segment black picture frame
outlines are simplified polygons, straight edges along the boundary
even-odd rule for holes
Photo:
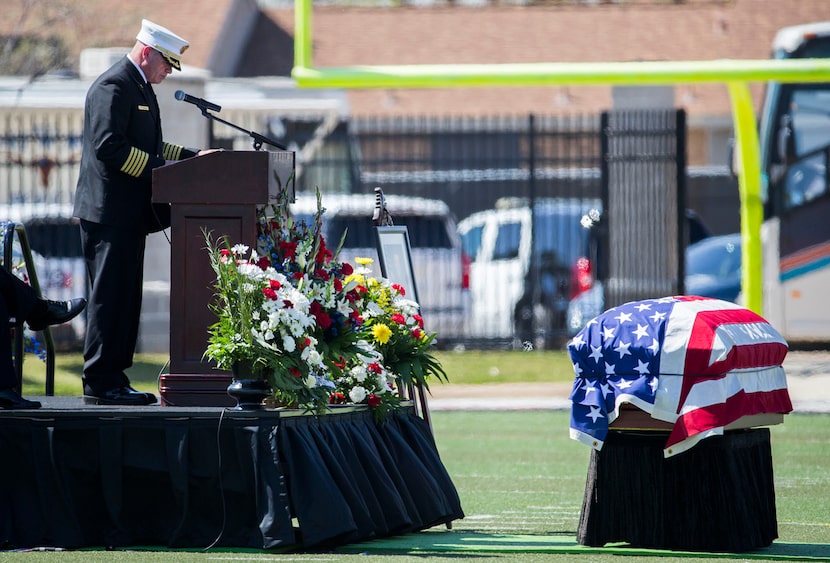
[[[377,226],[376,230],[377,248],[381,271],[381,275],[392,283],[400,284],[405,290],[408,299],[418,302],[418,294],[411,256],[411,247],[407,226]]]

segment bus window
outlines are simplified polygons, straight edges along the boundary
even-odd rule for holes
[[[787,208],[801,205],[827,192],[826,179],[826,150],[830,143],[830,89],[806,87],[802,89],[793,89],[789,107],[789,116],[794,160],[788,166],[783,187],[785,191],[785,204]]]

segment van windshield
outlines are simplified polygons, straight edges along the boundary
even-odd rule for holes
[[[435,216],[404,216],[400,215],[394,218],[395,226],[407,226],[411,247],[423,249],[452,249],[452,243],[446,228],[444,218]],[[326,228],[326,244],[332,247],[339,243],[344,231],[348,232],[342,248],[376,248],[376,235],[371,220],[366,217],[360,217],[338,216],[324,221]],[[296,215],[295,220],[299,222],[304,221],[308,224],[314,219],[312,215]]]

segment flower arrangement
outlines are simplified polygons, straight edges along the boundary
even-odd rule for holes
[[[437,334],[425,332],[418,303],[406,298],[406,289],[399,284],[393,284],[382,278],[367,277],[372,260],[367,258],[355,259],[362,267],[349,277],[348,281],[357,281],[361,290],[361,300],[358,304],[364,311],[363,335],[381,355],[384,363],[402,385],[422,385],[428,390],[428,379],[433,376],[440,380],[447,381],[447,376],[439,362],[429,352]]]
[[[269,380],[278,401],[321,413],[331,405],[365,404],[372,408],[379,420],[401,403],[396,387],[427,382],[430,375],[446,380],[446,374],[428,350],[436,335],[425,333],[416,302],[405,299],[405,289],[386,280],[368,277],[370,260],[359,260],[359,268],[335,260],[338,250],[329,250],[322,234],[323,205],[318,192],[318,210],[311,225],[292,220],[285,202],[263,207],[259,212],[257,249],[229,242],[226,237],[215,242],[209,233],[204,233],[215,277],[215,298],[210,305],[218,320],[210,328],[206,356],[224,370],[245,363]]]
[[[309,299],[283,275],[260,259],[256,252],[243,245],[230,246],[226,237],[219,244],[206,233],[211,262],[216,275],[215,298],[210,306],[219,319],[209,329],[209,340],[204,356],[215,361],[218,368],[232,370],[244,366],[255,374],[268,379],[280,402],[314,408],[327,398],[332,385],[325,375],[325,365],[317,348],[317,340],[314,335],[316,324]]]

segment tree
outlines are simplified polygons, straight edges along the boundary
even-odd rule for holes
[[[70,0],[18,0],[15,6],[7,6],[0,26],[0,74],[38,76],[52,70],[71,68],[75,65],[65,39],[53,33],[55,29],[63,29],[79,15]]]

